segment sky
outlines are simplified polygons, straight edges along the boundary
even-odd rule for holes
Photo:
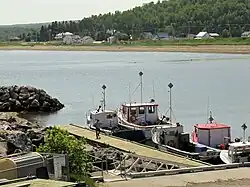
[[[155,0],[6,0],[3,7],[1,7],[0,16],[0,25],[22,24],[29,23],[38,23],[67,20],[77,20],[96,14],[111,12],[113,12],[116,10],[121,10],[119,11],[130,9],[136,6],[141,5],[144,3],[148,3]]]

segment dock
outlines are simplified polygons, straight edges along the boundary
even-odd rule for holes
[[[71,124],[67,125],[60,125],[56,126],[66,130],[71,134],[75,136],[81,137],[85,137],[87,140],[102,144],[105,144],[118,149],[128,152],[143,156],[151,157],[156,159],[165,160],[178,165],[186,167],[195,167],[204,166],[205,164],[203,162],[176,155],[168,152],[163,152],[153,148],[148,147],[138,143],[133,142],[119,138],[112,136],[108,136],[104,134],[101,134],[101,139],[96,139],[96,137],[95,132],[86,128],[79,126]]]

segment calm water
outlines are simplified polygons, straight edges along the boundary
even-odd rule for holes
[[[125,52],[78,52],[32,51],[0,51],[0,65],[1,85],[23,84],[43,88],[51,95],[58,98],[67,106],[55,115],[35,117],[47,124],[66,124],[70,123],[85,124],[85,115],[88,110],[99,105],[101,97],[101,85],[107,84],[107,104],[108,108],[115,108],[121,103],[129,101],[129,82],[130,84],[132,93],[139,83],[138,71],[144,71],[144,100],[150,100],[153,96],[160,105],[160,112],[164,114],[167,111],[169,103],[167,86],[170,81],[174,84],[173,91],[173,107],[176,120],[184,124],[186,131],[191,131],[194,123],[202,123],[206,121],[207,117],[207,107],[208,99],[215,118],[218,122],[227,123],[233,126],[233,136],[241,136],[242,132],[240,127],[242,123],[247,122],[250,129],[250,105],[249,101],[250,93],[250,55],[208,54],[182,53],[147,53]],[[132,96],[132,100],[140,100],[140,89]]]

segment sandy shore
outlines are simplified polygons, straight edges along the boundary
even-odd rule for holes
[[[34,46],[0,46],[0,50],[40,50],[61,51],[99,51],[120,52],[130,52],[128,51],[137,52],[188,52],[209,53],[221,53],[242,54],[250,54],[250,45],[207,45],[191,46],[179,45],[157,46],[103,46],[58,46],[40,45],[36,45]]]

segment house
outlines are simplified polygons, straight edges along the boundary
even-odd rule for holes
[[[63,43],[68,45],[75,44],[82,44],[83,42],[82,43],[82,38],[78,35],[72,35],[74,36],[68,35],[66,36],[64,36],[63,39]]]
[[[247,38],[250,37],[250,31],[248,31],[243,33],[242,33],[241,37],[243,38]]]
[[[63,40],[64,37],[69,36],[73,36],[73,33],[67,32],[63,33],[56,34],[55,39],[58,40]]]
[[[84,36],[82,39],[82,44],[86,45],[93,44],[94,40],[92,37],[88,36]]]
[[[204,39],[211,38],[211,37],[208,32],[199,32],[195,37],[195,39]]]
[[[217,33],[209,33],[210,37],[215,38],[215,37],[219,37],[220,35]]]
[[[168,40],[169,38],[169,37],[168,33],[160,32],[158,34],[157,32],[153,38],[153,40]]]
[[[143,39],[147,39],[145,40],[152,39],[153,38],[153,34],[150,32],[144,32],[140,34],[140,38]]]
[[[22,40],[18,37],[12,37],[8,40],[13,41],[19,41]]]

